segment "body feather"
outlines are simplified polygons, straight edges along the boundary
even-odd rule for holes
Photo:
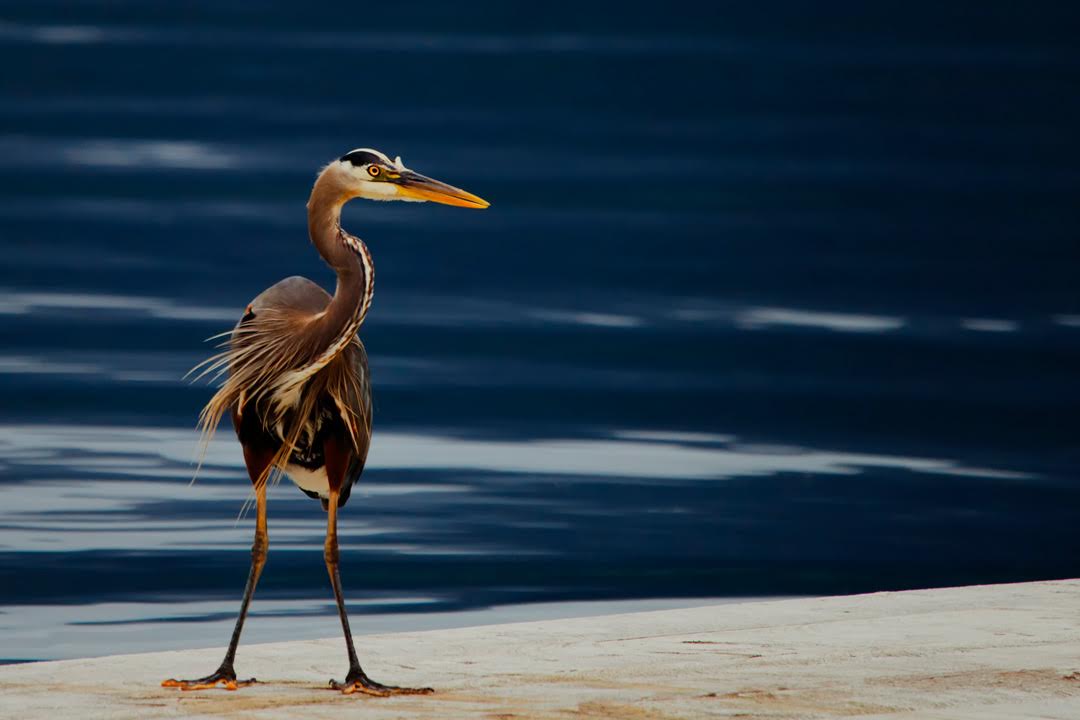
[[[350,482],[356,479],[366,459],[371,433],[371,388],[365,349],[356,334],[368,310],[373,289],[373,268],[364,243],[342,232],[342,241],[362,259],[362,292],[351,316],[339,328],[326,321],[332,297],[318,285],[303,277],[292,277],[279,282],[254,299],[219,351],[192,370],[200,377],[228,375],[199,415],[203,454],[226,412],[230,412],[239,437],[245,414],[254,414],[259,429],[277,440],[272,461],[257,482],[265,483],[273,471],[284,472],[292,458],[316,441],[325,412],[341,424],[353,458]]]

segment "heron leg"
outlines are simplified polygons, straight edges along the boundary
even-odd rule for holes
[[[331,489],[327,510],[328,514],[327,534],[324,549],[324,557],[334,593],[345,638],[349,662],[349,670],[343,682],[330,681],[330,687],[345,694],[359,693],[376,696],[431,694],[433,688],[413,688],[385,685],[369,678],[360,666],[355,649],[346,610],[339,573],[339,552],[337,530],[338,490]]]
[[[237,680],[233,665],[240,637],[251,599],[266,561],[268,546],[268,538],[266,516],[266,483],[264,478],[262,482],[256,482],[257,521],[255,535],[252,547],[252,561],[239,613],[225,657],[217,670],[206,677],[188,680],[167,679],[161,683],[163,687],[176,687],[182,690],[194,690],[212,688],[219,685],[228,690],[235,690],[239,687],[256,683],[255,677],[245,680]],[[249,461],[249,473],[252,466]]]

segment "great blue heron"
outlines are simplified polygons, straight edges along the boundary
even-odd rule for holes
[[[264,565],[268,549],[266,487],[273,471],[283,471],[308,496],[319,499],[328,516],[324,555],[346,641],[349,669],[344,682],[331,681],[331,686],[347,694],[358,692],[374,695],[429,693],[431,689],[388,686],[371,680],[360,667],[351,634],[340,582],[336,511],[345,504],[366,463],[371,433],[371,390],[366,352],[357,335],[373,296],[374,267],[366,244],[340,227],[342,205],[352,199],[430,201],[482,210],[489,203],[470,193],[419,174],[374,149],[356,149],[325,167],[316,180],[307,206],[310,240],[338,277],[334,296],[309,279],[293,276],[277,283],[253,299],[232,333],[225,350],[200,366],[207,372],[228,370],[228,378],[199,415],[206,441],[226,412],[230,412],[256,498],[257,516],[251,566],[236,624],[224,660],[213,674],[194,680],[165,680],[162,685],[190,690],[218,686],[232,690],[255,680],[237,681],[234,659],[248,607]]]

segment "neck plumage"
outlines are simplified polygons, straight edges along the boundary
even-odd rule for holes
[[[338,276],[334,295],[323,313],[314,321],[320,325],[317,335],[328,342],[323,354],[332,357],[346,347],[362,323],[369,309],[374,289],[374,269],[370,254],[363,241],[345,232],[340,225],[340,215],[343,205],[352,198],[337,179],[334,167],[329,167],[321,173],[313,188],[308,204],[308,227],[311,240],[322,257]]]

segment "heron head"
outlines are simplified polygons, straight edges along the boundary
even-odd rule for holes
[[[390,201],[394,200],[420,202],[430,201],[444,204],[477,209],[487,208],[489,203],[476,195],[417,173],[405,167],[400,156],[393,160],[377,150],[363,148],[350,151],[334,163],[343,184],[351,196],[375,200]]]

